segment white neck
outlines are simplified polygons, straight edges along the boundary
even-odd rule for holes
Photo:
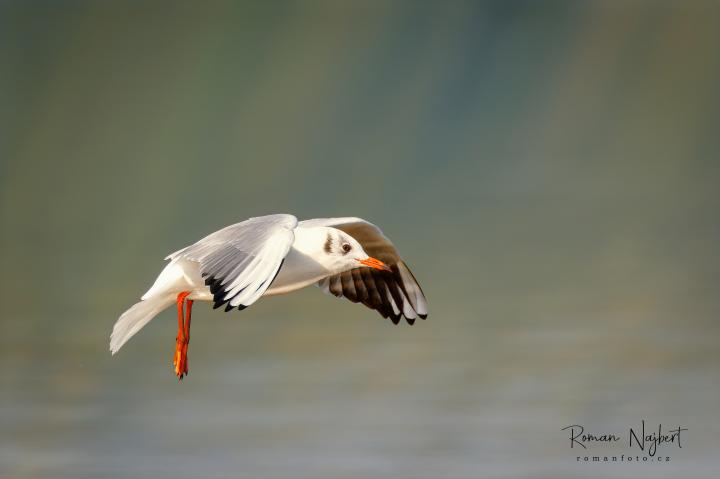
[[[323,251],[323,246],[327,236],[327,227],[305,228],[299,227],[294,230],[295,240],[284,261],[282,268],[265,295],[271,295],[288,293],[312,284],[326,277],[336,273],[334,265],[324,261],[327,257]]]

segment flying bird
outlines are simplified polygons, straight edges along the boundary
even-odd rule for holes
[[[236,309],[243,310],[262,297],[290,293],[314,283],[325,292],[377,310],[385,318],[389,318],[397,325],[402,317],[412,326],[417,318],[425,319],[427,315],[427,302],[421,287],[390,241],[377,226],[360,218],[353,217],[313,219],[302,221],[290,214],[277,214],[253,218],[226,227],[166,257],[169,262],[140,301],[122,314],[114,325],[110,340],[110,351],[114,354],[157,314],[175,303],[177,308],[178,330],[173,361],[174,372],[180,381],[188,372],[187,352],[190,336],[191,311],[194,301],[211,301],[215,309],[224,306],[226,312]]]

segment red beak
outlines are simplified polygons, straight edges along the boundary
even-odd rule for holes
[[[386,264],[381,261],[377,259],[372,257],[368,257],[367,259],[361,260],[358,259],[357,261],[366,266],[379,270],[392,271]]]

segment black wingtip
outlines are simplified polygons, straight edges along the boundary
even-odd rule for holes
[[[213,309],[217,309],[222,306],[225,305],[225,306],[224,312],[229,312],[234,309],[237,308],[239,312],[247,308],[247,305],[240,304],[237,307],[230,304],[229,301],[219,301],[214,304]]]

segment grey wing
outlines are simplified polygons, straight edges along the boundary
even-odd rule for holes
[[[425,319],[427,315],[427,301],[421,287],[408,267],[400,257],[392,242],[387,238],[377,226],[360,218],[349,217],[306,220],[299,223],[302,227],[324,226],[337,228],[349,234],[359,242],[367,254],[380,260],[390,267],[392,271],[384,271],[362,267],[328,277],[318,282],[318,286],[325,292],[340,297],[344,297],[353,302],[362,304],[377,311],[385,318],[390,318],[396,325],[403,316],[409,324],[413,324],[417,318]]]
[[[201,274],[213,295],[214,309],[226,304],[226,312],[236,307],[243,309],[257,300],[268,288],[281,268],[283,261],[294,241],[294,230],[297,225],[297,217],[285,214],[278,214],[254,218],[229,226],[209,235],[196,243],[170,255],[166,259],[182,258],[199,263]]]

